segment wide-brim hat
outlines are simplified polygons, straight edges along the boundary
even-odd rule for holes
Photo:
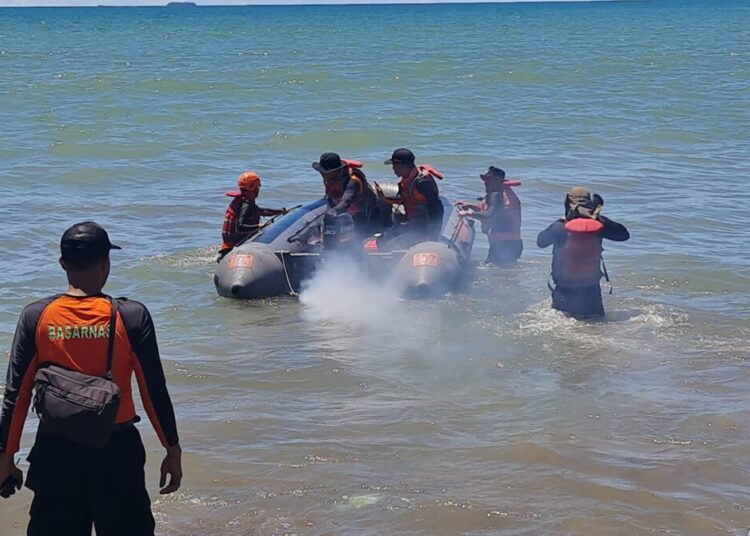
[[[313,162],[311,167],[322,174],[338,171],[346,167],[346,163],[343,162],[338,154],[334,153],[323,153],[318,162]]]

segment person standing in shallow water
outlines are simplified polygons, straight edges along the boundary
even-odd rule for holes
[[[604,311],[601,293],[600,280],[603,276],[608,278],[602,259],[602,240],[625,241],[630,237],[628,230],[621,224],[613,221],[601,215],[604,203],[601,197],[595,193],[593,197],[585,187],[575,187],[566,194],[564,203],[565,217],[556,221],[538,235],[537,240],[538,247],[543,248],[553,245],[552,276],[555,286],[552,290],[552,307],[575,317],[589,317],[604,316]]]
[[[459,215],[481,221],[482,231],[487,234],[489,245],[489,252],[484,264],[497,265],[502,265],[516,262],[521,256],[523,249],[523,243],[521,237],[521,203],[511,186],[519,186],[521,182],[506,180],[504,170],[490,165],[487,172],[479,176],[485,183],[486,194],[481,205],[466,204],[461,202],[457,203],[459,210]]]
[[[82,443],[81,437],[64,437],[47,429],[44,422],[40,423],[34,445],[28,457],[30,463],[26,486],[34,492],[27,532],[28,536],[91,536],[93,526],[98,536],[150,536],[154,534],[155,524],[145,483],[145,450],[135,423],[141,419],[136,415],[130,382],[135,373],[144,408],[166,452],[161,465],[160,494],[169,494],[179,489],[182,477],[181,453],[173,408],[167,389],[151,316],[143,304],[123,298],[113,300],[101,292],[110,272],[109,250],[121,248],[112,244],[105,230],[94,222],[83,222],[70,227],[62,236],[60,263],[67,275],[68,287],[66,292],[32,303],[21,314],[11,348],[6,386],[0,417],[0,487],[6,497],[22,486],[23,474],[16,466],[14,456],[19,449],[24,423],[30,404],[37,371],[65,369],[90,376],[104,376],[111,351],[111,377],[121,393],[112,433],[103,448]],[[35,400],[35,410],[48,404],[49,394]],[[70,393],[73,400],[83,400],[84,390]],[[110,344],[110,332],[113,318],[115,327]]]

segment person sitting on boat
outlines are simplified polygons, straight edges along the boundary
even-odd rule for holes
[[[398,248],[407,248],[419,242],[438,239],[442,228],[444,208],[439,196],[438,180],[444,177],[431,166],[425,164],[417,166],[415,162],[415,156],[412,151],[406,148],[400,148],[393,151],[391,158],[385,161],[385,165],[391,165],[394,173],[399,179],[398,188],[398,197],[394,199],[387,199],[376,184],[376,190],[380,198],[388,201],[393,204],[402,204],[406,215],[406,221],[387,230],[378,240],[378,244],[385,244],[397,238]],[[392,243],[389,248],[395,249]]]
[[[564,203],[566,216],[553,223],[538,235],[537,244],[541,249],[553,244],[552,277],[556,287],[549,286],[552,292],[552,307],[575,317],[604,316],[600,284],[600,279],[604,277],[610,281],[602,260],[602,240],[625,241],[630,237],[628,230],[621,224],[608,219],[600,214],[604,205],[602,198],[596,194],[592,196],[585,187],[575,187],[566,195]]]
[[[238,179],[239,191],[226,192],[228,196],[233,198],[226,210],[222,232],[223,243],[219,251],[218,262],[237,245],[255,234],[261,229],[260,218],[284,214],[287,209],[271,209],[259,207],[256,203],[261,184],[260,176],[251,170],[241,174]]]
[[[502,265],[516,262],[523,252],[523,243],[521,237],[521,203],[511,186],[519,186],[521,181],[507,180],[505,171],[494,166],[490,166],[487,172],[479,176],[485,183],[486,194],[480,205],[475,205],[458,202],[459,215],[481,221],[482,231],[488,235],[489,251],[484,264],[493,264]]]
[[[318,162],[313,162],[312,167],[321,174],[324,182],[325,195],[329,208],[327,215],[329,220],[335,219],[338,215],[346,213],[350,215],[353,221],[356,235],[362,238],[369,237],[372,231],[371,223],[374,212],[376,197],[374,192],[368,184],[360,162],[352,160],[341,159],[338,154],[332,152],[322,153]]]

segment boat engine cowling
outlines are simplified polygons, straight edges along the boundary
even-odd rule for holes
[[[349,213],[344,213],[336,215],[328,213],[324,219],[324,230],[323,247],[326,252],[346,250],[353,249],[359,245],[356,236],[354,222],[352,217]]]

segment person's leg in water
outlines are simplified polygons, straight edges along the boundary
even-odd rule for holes
[[[577,318],[591,318],[604,316],[603,304],[600,284],[583,287],[556,287],[552,292],[552,306],[553,308]]]
[[[521,256],[523,249],[523,244],[521,240],[490,240],[489,253],[483,264],[501,266],[515,263]]]

